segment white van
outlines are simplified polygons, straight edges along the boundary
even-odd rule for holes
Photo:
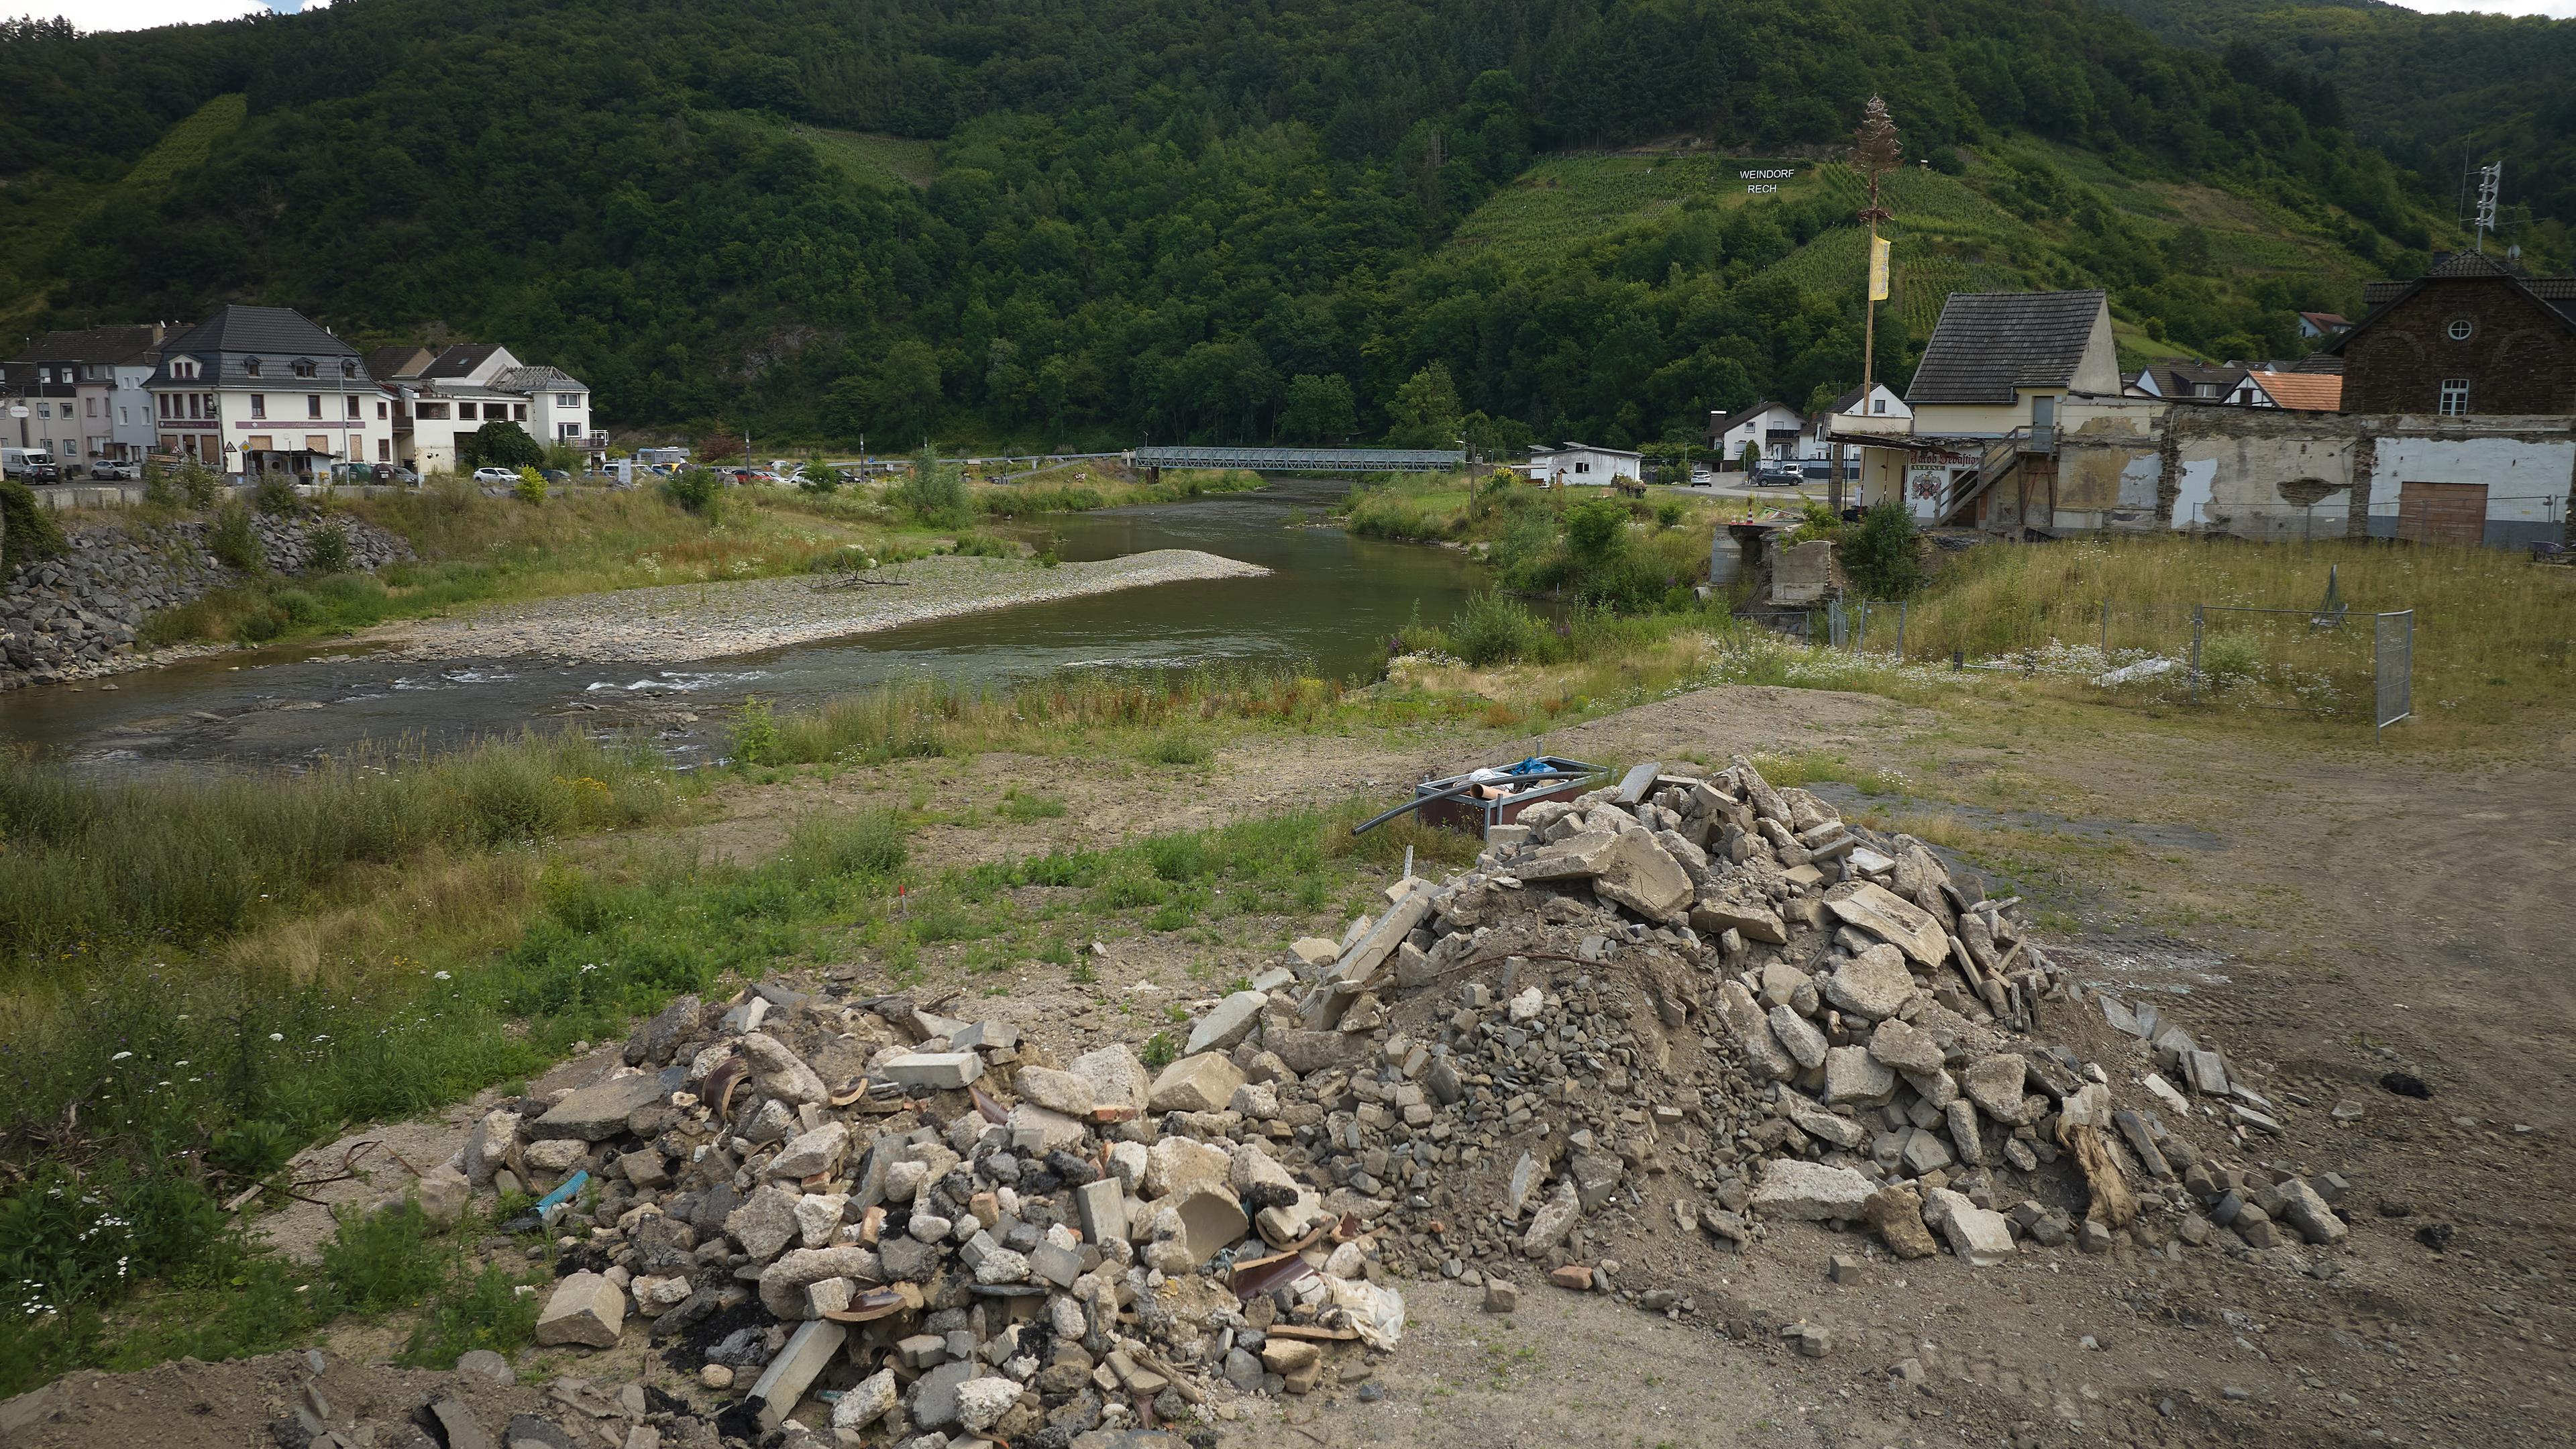
[[[0,476],[24,482],[54,482],[60,479],[61,473],[48,449],[39,448],[0,447]]]

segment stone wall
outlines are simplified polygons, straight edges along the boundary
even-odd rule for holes
[[[245,574],[214,561],[206,547],[209,524],[192,520],[146,525],[110,524],[75,530],[67,555],[16,566],[0,586],[0,690],[122,671],[136,665],[135,639],[147,616],[244,580]],[[253,526],[271,572],[294,576],[306,573],[312,530],[325,524],[318,517],[253,515]],[[371,571],[412,554],[400,536],[345,516],[331,521],[347,538],[353,567]]]

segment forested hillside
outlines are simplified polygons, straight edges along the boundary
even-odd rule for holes
[[[2222,51],[2231,73],[2278,92],[2306,83],[2331,87],[2341,113],[2357,136],[2423,176],[2426,188],[2449,202],[2456,196],[2463,166],[2504,161],[2506,217],[2531,224],[2510,238],[2563,261],[2576,221],[2576,40],[2576,21],[2480,14],[2426,14],[2374,0],[2106,0],[2170,42]]]
[[[288,303],[367,341],[447,333],[497,339],[589,379],[611,424],[749,424],[763,435],[998,440],[1454,437],[1461,412],[1494,443],[1529,435],[1637,442],[1697,432],[1708,411],[1772,394],[1800,403],[1858,380],[1861,327],[1851,187],[1748,199],[1728,174],[1560,236],[1530,234],[1513,199],[1564,154],[1647,143],[1810,159],[1842,144],[1870,93],[1887,95],[1914,164],[1918,284],[2109,285],[2133,335],[2227,354],[2286,350],[2289,307],[2351,305],[2361,276],[2422,266],[2437,212],[2381,157],[2331,128],[2333,94],[2280,72],[2260,83],[2078,0],[1323,0],[1248,6],[1209,0],[1002,0],[965,10],[905,0],[346,0],[304,17],[99,37],[19,24],[0,43],[0,313],[18,324],[193,316],[228,298]],[[1883,373],[1904,377],[1911,304],[1883,316]],[[2280,244],[2256,262],[2212,238],[2239,224]]]

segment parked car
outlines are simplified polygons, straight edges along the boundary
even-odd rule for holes
[[[569,486],[572,481],[572,476],[568,471],[559,469],[543,470],[542,475],[549,484],[555,486]]]
[[[1797,487],[1805,481],[1804,473],[1797,463],[1786,460],[1769,460],[1758,463],[1747,484],[1752,487]]]
[[[516,484],[519,480],[517,469],[494,466],[478,467],[472,476],[472,482],[488,484]]]
[[[110,460],[92,464],[89,469],[90,477],[101,480],[130,481],[138,480],[141,475],[140,466],[134,463]]]
[[[417,486],[422,477],[415,471],[403,465],[388,463],[374,464],[374,478],[377,483]]]

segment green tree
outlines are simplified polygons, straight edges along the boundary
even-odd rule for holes
[[[836,384],[833,395],[840,409],[839,419],[846,431],[872,433],[893,443],[922,436],[932,428],[943,400],[942,375],[938,356],[928,344],[912,338],[893,343],[861,377]]]
[[[544,462],[544,449],[522,426],[507,420],[496,419],[485,423],[457,444],[460,465],[471,467],[494,466],[514,469],[536,467]]]
[[[1464,410],[1446,362],[1435,361],[1419,370],[1398,389],[1388,408],[1390,423],[1388,442],[1394,447],[1427,449],[1455,447]]]
[[[1865,599],[1903,600],[1919,590],[1926,578],[1921,540],[1911,511],[1903,502],[1891,500],[1870,507],[1857,523],[1841,527],[1839,549],[1841,562],[1856,591]]]
[[[1288,389],[1286,403],[1279,417],[1279,433],[1290,443],[1313,444],[1345,440],[1357,431],[1355,400],[1349,381],[1339,373],[1322,375],[1304,374],[1293,378]]]

